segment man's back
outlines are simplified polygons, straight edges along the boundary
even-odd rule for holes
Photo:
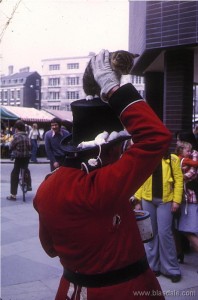
[[[30,141],[26,133],[22,131],[20,131],[15,134],[13,139],[10,145],[10,150],[14,152],[14,156],[16,157],[20,157],[20,158],[24,157],[28,157],[30,156],[30,152],[31,148]]]

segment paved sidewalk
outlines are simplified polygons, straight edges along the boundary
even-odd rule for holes
[[[35,164],[48,164],[51,162],[45,157],[38,157],[37,159],[37,163],[31,162],[30,160],[30,165]],[[1,158],[0,160],[0,164],[13,164],[13,160],[12,160],[9,158]]]
[[[60,276],[62,272],[62,268],[57,258],[52,259],[45,254],[40,244],[38,236],[38,216],[32,205],[32,200],[36,190],[41,182],[49,171],[49,161],[48,164],[30,164],[29,167],[32,175],[33,187],[33,191],[26,194],[26,202],[22,202],[22,192],[18,189],[18,198],[16,202],[6,200],[6,196],[9,195],[10,181],[9,176],[13,166],[11,163],[1,165],[1,251],[1,287],[2,289],[1,294],[2,300],[47,300],[54,299]]]
[[[51,258],[47,256],[41,247],[38,236],[38,216],[32,205],[32,201],[37,188],[50,169],[49,163],[30,164],[30,169],[33,181],[33,191],[27,193],[27,200],[24,204],[22,200],[22,194],[20,189],[18,193],[18,200],[14,202],[6,200],[6,197],[9,193],[10,172],[13,166],[10,162],[1,164],[1,230],[2,234],[1,239],[1,261],[2,267],[1,294],[2,300],[53,300],[56,292],[60,277],[62,273],[62,268],[57,258]],[[182,277],[181,282],[173,284],[170,280],[162,276],[157,277],[165,294],[167,300],[177,300],[198,299],[198,255],[193,252],[185,256],[185,263],[181,265]],[[103,300],[110,300],[108,299],[100,299]],[[114,300],[121,300],[119,299],[111,299]]]

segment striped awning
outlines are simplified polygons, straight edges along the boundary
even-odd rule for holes
[[[51,114],[55,117],[57,117],[61,119],[63,121],[71,122],[72,124],[73,118],[72,113],[71,111],[57,110],[50,109],[46,109],[44,110]]]
[[[54,117],[55,116],[43,110],[38,110],[34,108],[25,107],[11,106],[1,106],[3,107],[7,110],[14,114],[22,120],[24,121],[31,122],[50,122]]]

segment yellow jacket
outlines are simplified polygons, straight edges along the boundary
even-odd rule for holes
[[[165,202],[173,201],[179,204],[180,204],[182,200],[183,190],[183,175],[181,170],[180,161],[179,157],[175,154],[171,154],[171,166],[170,165],[170,159],[162,159],[162,185],[163,183],[162,191],[163,197],[162,201]],[[135,198],[139,200],[145,199],[144,200],[152,201],[152,174],[137,191],[135,194]],[[172,173],[171,171],[171,167],[172,165]]]

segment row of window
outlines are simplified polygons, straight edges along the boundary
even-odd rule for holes
[[[20,78],[16,79],[2,79],[1,81],[1,85],[11,84],[12,85],[25,83],[25,80],[27,80],[23,78]],[[35,83],[36,87],[39,87],[40,85],[40,80],[38,79],[36,79]]]
[[[132,83],[135,84],[143,84],[144,82],[144,77],[132,75]]]
[[[79,85],[80,83],[80,77],[76,76],[78,77],[66,77],[66,84],[69,85]],[[55,77],[53,78],[49,78],[48,81],[48,86],[60,86],[61,84],[61,78],[59,77]],[[140,76],[138,76],[132,75],[132,83],[135,84],[143,84],[144,82],[144,78]]]
[[[1,90],[0,93],[0,100],[6,101],[9,100],[20,100],[21,96],[21,91],[19,90],[10,90],[12,91],[6,90]],[[36,94],[35,100],[40,100],[40,92],[39,90],[35,90],[35,94]]]
[[[16,99],[20,99],[20,90],[14,90],[8,91],[6,90],[2,91],[4,90],[0,91],[0,99],[5,100],[6,100],[10,97],[11,100],[14,99],[12,100]]]
[[[71,100],[75,100],[80,99],[80,95],[79,91],[67,91],[65,95],[66,97],[66,99]],[[60,92],[50,92],[49,91],[47,99],[48,98],[50,100],[60,100]],[[145,91],[142,90],[138,91],[140,95],[144,98],[144,92]]]
[[[79,91],[67,91],[66,94],[66,99],[72,100],[79,99]],[[51,100],[59,100],[60,98],[60,93],[58,92],[49,92],[48,95],[48,99]]]
[[[0,104],[4,105],[19,106],[20,106],[20,100],[1,100],[0,98]]]
[[[1,84],[5,84],[3,85],[8,84],[14,84],[21,83],[21,85],[24,81],[24,79],[22,78],[18,78],[20,79],[3,79],[1,80]]]
[[[68,63],[67,65],[67,69],[79,69],[79,63]],[[49,64],[49,69],[50,71],[55,70],[60,70],[60,64],[51,64],[50,66]]]
[[[80,78],[78,77],[66,77],[66,84],[69,85],[79,85],[80,83]],[[48,81],[48,85],[51,86],[60,86],[60,77],[55,77],[53,78],[49,78]],[[3,78],[2,83],[2,85],[8,84],[12,84],[23,83],[24,79],[14,79],[4,80]],[[134,83],[139,84],[143,83],[144,80],[143,77],[133,75],[132,77],[132,81],[133,85]],[[37,87],[40,86],[40,81],[38,78],[36,81],[36,85]],[[75,64],[70,64],[67,65],[73,65],[69,67],[71,68],[74,67]],[[59,65],[50,65],[53,66],[61,66]],[[76,65],[80,65],[78,64],[76,64]]]
[[[67,85],[79,85],[80,81],[80,78],[78,77],[66,77],[66,81]],[[60,86],[60,77],[56,77],[58,78],[49,78],[48,81],[48,85],[51,86]]]
[[[65,95],[66,97],[66,99],[71,100],[75,100],[80,99],[80,97],[79,99],[80,95],[79,91],[67,91]],[[48,99],[51,100],[60,100],[60,92],[49,92],[48,95]],[[144,97],[144,91],[142,90],[141,91],[137,91],[142,95],[140,96]]]

